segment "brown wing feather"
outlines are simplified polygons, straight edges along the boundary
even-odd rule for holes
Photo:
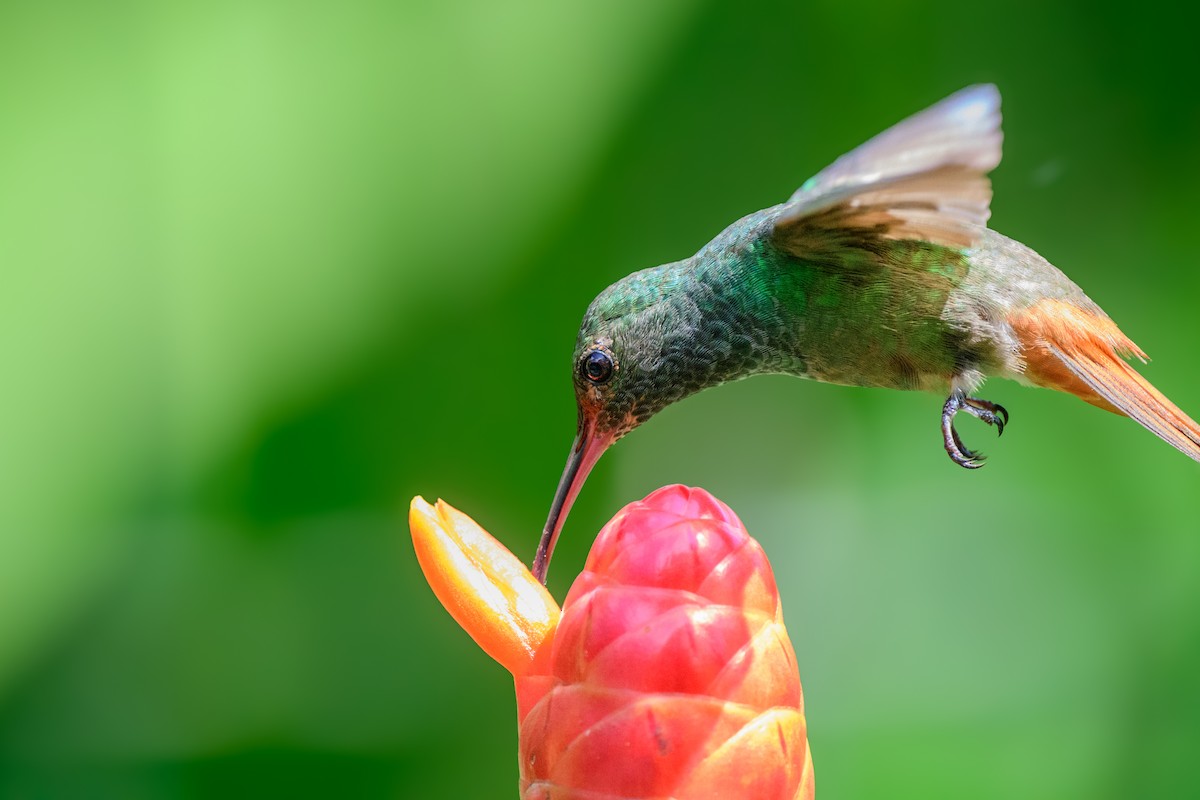
[[[1010,320],[1022,345],[1026,377],[1035,384],[1074,394],[1097,406],[1130,417],[1191,458],[1200,462],[1200,426],[1122,359],[1122,353],[1145,360],[1145,354],[1117,328],[1111,319],[1063,301],[1045,300],[1020,313]]]

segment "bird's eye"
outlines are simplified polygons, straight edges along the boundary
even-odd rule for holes
[[[612,377],[615,367],[613,358],[611,354],[601,349],[596,349],[586,354],[581,361],[581,371],[584,377],[590,382],[597,385],[606,383]]]

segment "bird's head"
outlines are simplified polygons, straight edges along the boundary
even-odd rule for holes
[[[694,320],[685,295],[670,277],[679,267],[674,264],[635,273],[608,287],[590,305],[584,317],[573,354],[572,373],[578,411],[576,435],[552,505],[533,566],[533,575],[544,582],[552,550],[574,499],[597,460],[610,445],[670,403],[687,393],[687,381],[680,381],[680,371],[685,369]]]

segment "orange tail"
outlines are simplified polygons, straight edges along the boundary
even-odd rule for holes
[[[1117,328],[1109,318],[1064,301],[1045,300],[1009,319],[1022,345],[1026,364],[1025,375],[1034,384],[1074,394],[1094,405],[1130,417],[1194,460],[1200,461],[1200,426],[1168,399],[1122,359],[1120,355],[1131,355],[1145,361],[1146,355]]]

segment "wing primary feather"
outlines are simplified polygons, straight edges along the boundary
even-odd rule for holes
[[[991,186],[987,174],[1001,159],[1000,94],[994,85],[969,87],[903,121],[841,157],[804,184],[776,214],[774,227],[791,253],[805,258],[804,243],[840,238],[835,228],[853,231],[858,240],[864,236],[898,240],[918,240],[963,250],[978,239],[990,215]]]
[[[804,184],[789,200],[789,204],[802,204],[796,211],[814,211],[837,203],[871,186],[880,186],[950,166],[961,167],[979,174],[986,174],[1000,163],[1002,138],[999,91],[993,84],[970,86],[893,126],[838,159]]]

